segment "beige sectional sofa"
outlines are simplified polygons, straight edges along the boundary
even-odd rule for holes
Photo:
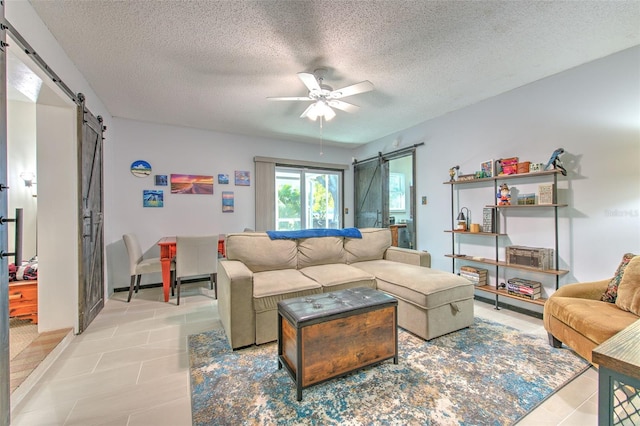
[[[360,230],[362,238],[328,236],[298,239],[270,239],[266,233],[249,232],[226,235],[226,259],[219,259],[218,276],[218,304],[221,320],[232,349],[277,340],[277,304],[280,300],[355,287],[371,287],[389,293],[398,299],[398,325],[427,340],[469,326],[473,321],[473,284],[456,274],[430,269],[430,255],[426,252],[392,247],[390,229],[368,228]]]

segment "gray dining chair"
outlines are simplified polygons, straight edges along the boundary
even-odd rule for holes
[[[148,258],[144,259],[142,251],[138,240],[135,234],[130,233],[122,235],[129,256],[130,276],[130,287],[127,302],[130,302],[135,284],[135,293],[137,294],[140,286],[141,276],[143,274],[158,273],[162,271],[162,265],[159,257]],[[175,269],[175,263],[172,261],[171,268],[171,273],[172,275],[171,282],[175,282],[173,276]]]
[[[184,278],[191,277],[204,276],[208,275],[210,282],[211,288],[214,292],[215,297],[217,300],[217,277],[218,245],[219,235],[198,236],[176,236],[176,282],[177,306],[180,302],[180,294],[181,282]]]

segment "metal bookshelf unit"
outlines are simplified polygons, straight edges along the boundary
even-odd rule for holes
[[[543,306],[546,298],[530,299],[507,293],[507,288],[500,288],[499,273],[501,268],[521,270],[531,273],[550,275],[555,277],[555,289],[558,289],[560,276],[567,274],[568,270],[557,269],[559,264],[558,241],[558,208],[567,207],[567,204],[557,204],[557,188],[559,170],[555,170],[506,175],[468,180],[462,180],[443,182],[451,187],[451,230],[444,230],[451,234],[451,241],[452,245],[451,254],[445,254],[446,257],[452,258],[452,272],[456,274],[456,269],[460,266],[457,262],[462,261],[490,265],[494,267],[495,284],[478,285],[475,289],[495,296],[495,308],[498,309],[499,297],[509,298],[536,305]],[[517,209],[553,209],[554,254],[554,269],[543,269],[511,263],[499,259],[500,237],[506,237],[507,233],[501,233],[498,226],[500,214],[502,209],[506,210]],[[455,229],[455,215],[460,208],[456,209],[456,191],[463,187],[472,184],[483,186],[491,185],[493,192],[492,196],[495,203],[484,206],[493,210],[495,232],[471,232],[467,229],[463,230]],[[548,204],[499,205],[495,204],[499,186],[498,182],[510,180],[543,180],[548,182],[551,177],[553,182],[552,203]],[[456,240],[460,235],[494,239],[495,253],[494,258],[488,258],[456,254]]]

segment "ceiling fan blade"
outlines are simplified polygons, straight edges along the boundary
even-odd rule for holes
[[[359,110],[361,108],[358,106],[353,104],[338,100],[331,100],[327,102],[329,106],[348,112],[353,113]]]
[[[374,90],[374,85],[370,81],[367,80],[339,89],[332,91],[328,98],[337,99],[349,96]]]
[[[314,100],[308,97],[268,97],[265,99],[269,100],[282,101],[312,101]]]
[[[321,89],[319,84],[314,74],[299,72],[297,74],[300,79],[310,92],[315,91],[320,91]]]

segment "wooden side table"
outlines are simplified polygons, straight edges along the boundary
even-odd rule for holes
[[[599,426],[608,425],[640,425],[640,319],[594,349],[592,353],[592,360],[599,365],[598,404],[598,422]]]

